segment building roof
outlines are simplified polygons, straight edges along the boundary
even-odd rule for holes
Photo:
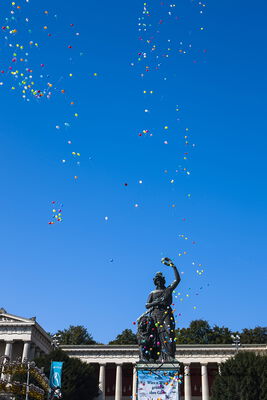
[[[52,339],[48,333],[37,323],[36,318],[36,317],[27,318],[7,313],[7,312],[4,308],[0,308],[0,332],[4,330],[5,332],[8,328],[15,327],[34,327],[38,332],[38,334],[51,344],[52,340]]]

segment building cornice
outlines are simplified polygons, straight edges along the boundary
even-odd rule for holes
[[[85,362],[90,363],[136,363],[139,359],[139,350],[137,345],[63,345],[59,347],[71,357],[79,358]],[[176,359],[182,363],[221,363],[232,357],[236,354],[236,349],[231,345],[177,345],[176,352]],[[266,354],[267,350],[267,345],[242,345],[239,349],[239,351],[252,351],[259,354]]]
[[[130,350],[134,350],[138,351],[138,345],[61,345],[61,350],[70,350],[72,349],[77,351],[81,351],[85,350],[89,351],[98,350],[103,351],[107,350],[116,351]],[[198,344],[182,344],[184,345],[177,344],[176,347],[177,351],[181,350],[198,349],[209,350],[216,349],[234,350],[234,346],[230,344],[202,344],[204,345]],[[254,350],[267,350],[267,344],[242,344],[240,347],[241,349]]]

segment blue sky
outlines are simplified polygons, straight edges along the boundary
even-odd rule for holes
[[[175,2],[148,2],[152,24],[152,43],[158,47],[139,63],[137,54],[146,50],[140,37],[147,38],[146,33],[138,31],[137,23],[143,9],[143,2],[77,1],[60,1],[17,2],[21,9],[15,12],[16,19],[11,23],[19,29],[15,35],[1,31],[0,53],[3,84],[0,88],[1,113],[0,126],[1,154],[1,254],[2,272],[1,305],[11,313],[30,317],[35,315],[44,328],[53,332],[73,324],[85,325],[97,341],[108,342],[125,328],[133,328],[132,322],[143,312],[147,295],[153,287],[153,274],[161,269],[169,282],[173,279],[171,270],[159,263],[163,256],[172,257],[183,274],[176,301],[178,326],[187,326],[192,319],[203,318],[214,324],[224,325],[234,329],[266,324],[265,308],[266,298],[266,117],[266,3],[242,1],[208,2],[202,15],[198,3],[182,0],[176,2],[175,12],[169,6]],[[6,72],[10,64],[22,71],[24,64],[17,61],[12,64],[9,43],[23,43],[27,49],[36,87],[45,88],[48,82],[53,82],[52,97],[39,99],[29,94],[29,102],[22,98],[17,79]],[[62,222],[51,225],[52,201],[63,203]],[[8,25],[4,18],[10,17],[11,1],[0,6],[2,26]],[[38,48],[28,45],[30,39],[39,43]],[[197,275],[198,263],[204,270],[203,275]],[[184,136],[188,133],[190,145],[184,145]],[[147,63],[151,70],[140,77]],[[149,134],[138,136],[143,129],[149,129]],[[178,54],[181,48],[186,49],[187,55]],[[191,174],[180,173],[185,166]],[[80,157],[71,156],[73,151],[81,153]],[[161,62],[160,69],[156,70],[156,62]]]

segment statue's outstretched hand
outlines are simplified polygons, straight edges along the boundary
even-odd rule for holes
[[[173,267],[175,266],[171,259],[167,257],[163,258],[162,257],[161,262],[165,265]]]

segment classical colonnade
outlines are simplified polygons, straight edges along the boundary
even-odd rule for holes
[[[136,398],[137,388],[137,373],[135,364],[132,364],[132,372],[131,393],[128,392],[126,396],[123,392],[123,387],[126,387],[123,383],[123,369],[124,363],[119,363],[115,364],[115,378],[111,385],[115,386],[115,390],[111,393],[107,393],[106,390],[107,386],[106,377],[108,377],[108,371],[106,371],[107,363],[99,363],[99,378],[100,400],[106,400],[110,398],[114,398],[114,400],[121,400],[127,398],[131,396],[133,400]],[[180,371],[183,375],[183,384],[180,391],[183,399],[186,400],[194,400],[194,398],[199,398],[202,400],[209,400],[210,387],[209,386],[208,368],[208,364],[201,364],[199,370],[201,377],[200,382],[201,385],[200,390],[197,391],[197,395],[193,395],[192,385],[195,383],[191,381],[190,364],[184,364]]]
[[[122,400],[123,393],[122,386],[122,374],[123,364],[116,364],[115,386],[115,400]],[[105,400],[106,396],[106,364],[100,364],[99,367],[99,382],[100,396],[100,400]],[[137,391],[136,382],[136,369],[134,365],[133,367],[132,392],[131,394],[133,399],[136,397],[136,389]]]
[[[24,318],[9,314],[2,308],[0,308],[0,357],[7,357],[13,361],[21,360],[23,361],[28,360],[32,360],[43,354],[48,354],[51,350],[51,338],[37,322],[35,317],[29,318]]]
[[[210,389],[209,390],[208,370],[208,365],[206,364],[201,364],[201,384],[202,400],[209,400],[209,395]],[[190,364],[185,364],[184,367],[184,400],[192,400],[192,387],[190,369]]]
[[[92,345],[82,346],[65,345],[60,347],[71,357],[77,358],[86,363],[99,366],[99,385],[102,395],[102,400],[124,400],[136,398],[136,371],[135,367],[139,360],[139,352],[137,345]],[[177,345],[176,354],[176,360],[180,362],[181,368],[180,374],[184,375],[180,386],[181,400],[209,400],[212,384],[219,371],[220,364],[232,357],[236,354],[236,349],[231,345]],[[238,351],[251,351],[260,354],[266,354],[267,349],[267,345],[242,345]]]
[[[46,353],[40,349],[37,345],[30,341],[23,341],[7,340],[9,341],[4,341],[4,350],[2,354],[2,357],[6,358],[6,357],[13,361],[19,360],[21,361],[32,360],[39,357],[44,354]],[[21,351],[17,351],[14,355],[13,349],[16,344],[20,345],[19,346]]]

